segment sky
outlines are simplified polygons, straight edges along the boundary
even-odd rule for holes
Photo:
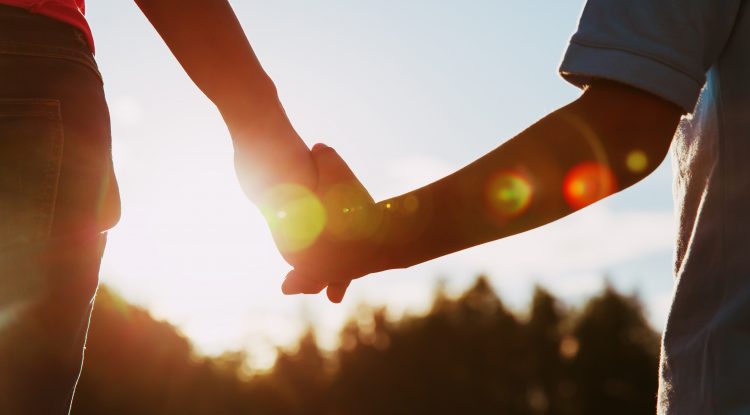
[[[237,349],[249,350],[253,367],[263,368],[272,363],[276,346],[289,346],[308,325],[314,325],[324,346],[335,347],[337,329],[363,303],[387,306],[392,316],[426,310],[440,280],[451,293],[460,293],[480,274],[487,275],[509,307],[522,312],[536,283],[543,285],[571,306],[602,289],[605,279],[626,293],[639,293],[655,328],[663,326],[672,292],[673,219],[669,159],[647,180],[607,200],[548,226],[407,269],[380,273],[354,282],[343,304],[330,305],[323,296],[283,297],[278,286],[289,267],[276,251],[259,211],[243,197],[233,173],[231,139],[214,105],[199,92],[132,2],[91,0],[87,6],[112,117],[114,157],[123,200],[123,220],[110,234],[101,279],[131,302],[149,308],[156,317],[170,321],[194,342],[200,352],[214,354]],[[551,111],[574,100],[581,92],[561,79],[556,70],[584,3],[580,0],[473,1],[389,0],[352,2],[343,0],[236,1],[231,2],[262,64],[273,79],[294,126],[309,145],[321,141],[337,149],[377,200],[397,195],[446,175],[488,152]]]

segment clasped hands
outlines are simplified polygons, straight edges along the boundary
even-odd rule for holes
[[[284,183],[269,187],[262,195],[259,205],[270,229],[276,245],[283,257],[293,268],[287,275],[282,285],[282,291],[286,294],[316,294],[327,288],[328,299],[336,304],[342,300],[351,281],[362,276],[388,268],[383,250],[378,242],[383,214],[368,192],[333,148],[318,143],[310,152],[317,171],[317,182],[312,189],[298,184]]]

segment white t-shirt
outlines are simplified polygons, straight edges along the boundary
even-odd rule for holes
[[[660,371],[659,414],[750,414],[750,5],[744,0],[589,0],[560,68],[561,74],[576,86],[586,84],[592,77],[618,81],[652,93],[676,104],[692,115],[684,118],[672,145],[675,207],[679,222],[675,256],[675,293],[664,335]]]

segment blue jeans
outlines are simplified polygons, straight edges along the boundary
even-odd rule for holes
[[[109,117],[100,74],[83,36],[71,26],[12,7],[0,6],[0,415],[68,414],[82,365],[85,340],[97,286],[100,261],[106,238],[106,233],[119,219],[119,195],[112,167]]]

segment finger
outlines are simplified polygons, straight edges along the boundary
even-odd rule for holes
[[[292,280],[285,280],[282,286],[282,292],[287,295],[304,294],[317,294],[321,292],[326,286],[322,283],[315,283],[297,279]]]
[[[327,284],[321,281],[308,278],[304,276],[300,273],[292,269],[287,275],[282,285],[282,292],[287,295],[300,294],[318,294],[325,288]]]
[[[347,289],[351,281],[345,281],[347,282],[334,283],[328,286],[327,290],[327,294],[328,298],[331,302],[336,304],[340,303],[343,299]]]

